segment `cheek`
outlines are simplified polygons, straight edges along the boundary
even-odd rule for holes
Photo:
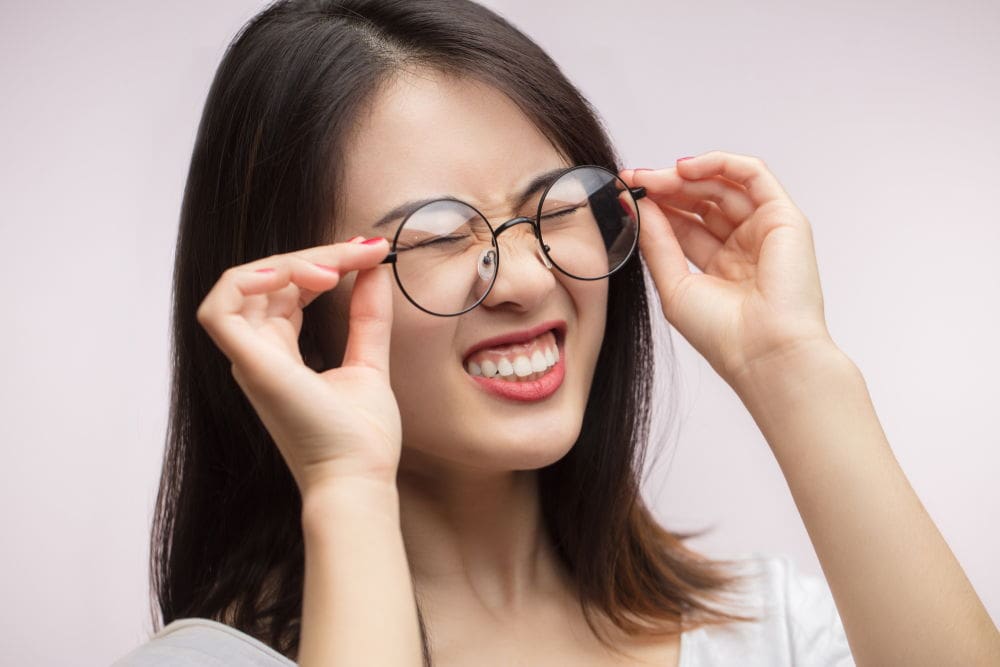
[[[588,335],[584,337],[589,339],[595,336],[599,339],[603,338],[606,321],[608,298],[608,281],[606,279],[595,281],[575,281],[567,287],[573,301],[580,324]]]
[[[420,409],[426,410],[431,403],[441,400],[440,386],[458,367],[454,345],[454,318],[438,318],[419,311],[400,294],[395,294],[394,300],[393,322],[390,355],[390,380],[401,409],[410,412]]]
[[[580,280],[571,293],[576,308],[578,332],[577,353],[581,363],[578,367],[582,372],[579,378],[585,388],[589,389],[603,342],[607,322],[608,280],[585,282]]]

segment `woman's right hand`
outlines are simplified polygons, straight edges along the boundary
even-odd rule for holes
[[[392,318],[392,279],[388,267],[379,265],[388,252],[388,242],[382,238],[363,244],[354,240],[264,258],[227,269],[202,301],[197,312],[198,321],[229,360],[234,377],[273,438],[304,497],[318,485],[345,478],[394,483],[401,449],[400,413],[389,383],[389,353]],[[322,293],[337,286],[344,273],[358,271],[351,297],[348,338],[342,366],[317,373],[305,364],[298,346],[304,308]]]

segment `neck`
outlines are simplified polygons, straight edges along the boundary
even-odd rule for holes
[[[495,613],[516,613],[534,597],[565,589],[559,566],[541,518],[537,470],[499,471],[465,467],[404,449],[397,480],[400,497],[401,526],[411,571],[417,592],[449,597],[470,596]]]

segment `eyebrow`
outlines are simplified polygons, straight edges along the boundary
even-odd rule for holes
[[[452,195],[441,195],[422,199],[409,201],[399,205],[386,213],[374,223],[373,228],[378,228],[403,218],[422,206],[438,199],[452,199]],[[567,169],[567,167],[559,167],[540,174],[533,178],[521,192],[516,195],[513,208],[518,209],[524,205],[531,196],[555,180],[555,178]]]

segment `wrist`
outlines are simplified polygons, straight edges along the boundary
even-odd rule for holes
[[[329,526],[346,519],[362,518],[374,521],[386,520],[397,526],[399,525],[399,498],[398,489],[394,481],[356,477],[348,477],[339,479],[330,479],[309,488],[302,493],[302,524],[304,533],[311,534],[324,532]]]
[[[797,345],[747,364],[727,381],[752,413],[763,410],[765,406],[773,410],[793,409],[803,401],[815,400],[817,394],[844,382],[863,381],[859,370],[850,358],[830,339],[814,339]]]

